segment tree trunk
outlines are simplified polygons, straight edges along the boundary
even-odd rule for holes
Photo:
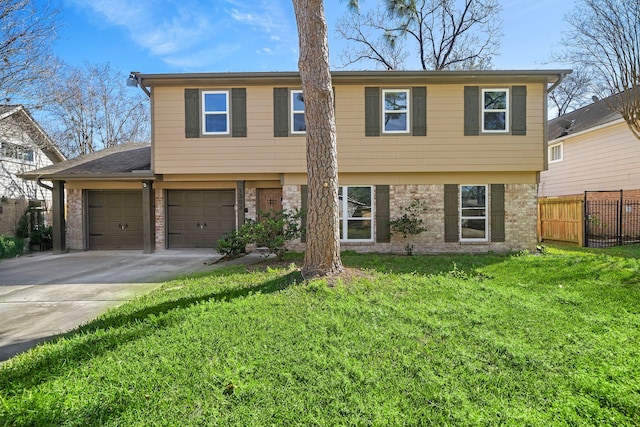
[[[333,93],[329,63],[327,31],[322,0],[292,0],[299,32],[299,64],[305,108],[308,194],[306,234],[306,250],[302,272],[305,278],[317,276],[328,276],[338,274],[343,271],[340,254],[339,228],[337,147]]]

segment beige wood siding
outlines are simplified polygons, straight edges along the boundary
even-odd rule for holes
[[[341,173],[372,172],[434,172],[541,171],[544,164],[544,107],[545,86],[541,84],[527,84],[527,136],[496,135],[464,136],[463,131],[463,85],[432,84],[427,86],[427,136],[415,137],[408,135],[365,137],[364,98],[364,85],[344,85],[335,87],[339,167]],[[157,174],[302,173],[306,171],[305,136],[295,136],[275,138],[273,134],[273,86],[247,86],[247,138],[219,137],[185,138],[184,105],[184,87],[157,87],[153,89],[153,103],[154,167]],[[401,88],[410,86],[380,86],[385,87]]]
[[[640,168],[637,163],[640,158],[640,142],[633,136],[625,123],[620,123],[615,125],[564,140],[563,145],[563,161],[550,163],[547,171],[541,173],[541,182],[539,188],[539,196],[546,197],[580,194],[585,191],[612,190],[627,190],[640,189]]]

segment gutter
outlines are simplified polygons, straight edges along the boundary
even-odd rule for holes
[[[567,75],[571,73],[573,71],[568,71],[570,72],[563,72],[558,75],[558,79],[552,86],[547,89],[547,94],[550,94],[555,88],[561,84],[563,80],[567,77]]]

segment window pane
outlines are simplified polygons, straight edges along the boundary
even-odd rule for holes
[[[390,110],[394,111],[401,110],[405,111],[407,108],[407,92],[403,91],[397,92],[385,92],[385,97],[384,101],[386,106],[384,107],[386,111]]]
[[[384,131],[403,131],[407,130],[407,117],[406,113],[385,113],[385,120]]]
[[[371,233],[371,220],[349,220],[347,233],[348,233],[348,239],[353,240],[369,240],[372,238]]]
[[[227,107],[226,104],[226,93],[216,93],[214,94],[204,94],[205,100],[205,112],[226,112]]]
[[[486,207],[486,186],[461,186],[461,192],[462,208]]]
[[[484,106],[485,110],[502,110],[506,109],[506,92],[502,91],[488,91],[484,93]]]
[[[340,239],[341,240],[343,240],[344,239],[343,234],[343,221],[341,218],[339,222]]]
[[[348,216],[351,218],[371,217],[371,206],[372,202],[371,193],[371,187],[349,187],[347,191],[348,198],[347,202]]]
[[[294,111],[304,111],[304,107],[305,109],[303,94],[300,92],[293,92],[292,95],[293,100],[292,101],[292,106]]]
[[[304,114],[300,113],[296,113],[294,114],[293,115],[293,131],[296,132],[302,132],[306,131],[305,117]]]
[[[465,238],[472,239],[482,239],[486,238],[486,234],[485,230],[486,226],[486,219],[466,219],[462,221],[461,232],[461,236],[464,240]]]
[[[226,124],[227,114],[209,114],[205,116],[206,120],[205,127],[205,132],[218,132],[223,133],[227,132],[227,122]]]
[[[343,187],[339,187],[338,189],[339,207],[339,217],[341,218],[345,217],[343,215]],[[340,228],[342,231],[342,226]]]
[[[484,130],[506,130],[506,113],[504,112],[490,113],[486,112],[484,116]]]

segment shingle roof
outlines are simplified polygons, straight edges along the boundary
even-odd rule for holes
[[[613,111],[609,108],[609,104],[616,95],[600,100],[574,111],[549,121],[548,123],[549,129],[549,140],[551,141],[565,136],[574,134],[615,121],[621,119],[621,115]]]
[[[31,179],[41,178],[46,179],[89,179],[93,178],[110,179],[134,178],[142,176],[152,177],[151,166],[151,147],[147,144],[122,144],[113,147],[81,156],[56,164],[22,174],[22,178]]]

